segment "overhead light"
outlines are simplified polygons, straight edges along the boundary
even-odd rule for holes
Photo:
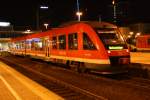
[[[133,32],[129,32],[130,35],[133,35],[135,33]]]
[[[128,38],[131,38],[131,35],[128,35]]]
[[[48,6],[40,6],[41,9],[48,9]]]
[[[28,29],[29,30],[27,30],[22,33],[28,33],[26,34],[32,33],[32,31]]]
[[[47,29],[49,24],[48,23],[44,23],[45,28]]]
[[[77,17],[78,16],[80,16],[84,13],[80,12],[76,12]]]
[[[0,26],[3,27],[11,26],[10,25],[10,23],[8,22],[0,22]]]
[[[135,34],[138,36],[142,34],[140,33]]]

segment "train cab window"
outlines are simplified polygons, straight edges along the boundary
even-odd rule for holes
[[[57,49],[57,37],[52,37],[52,47],[53,49]]]
[[[99,38],[102,42],[104,45],[106,49],[111,50],[116,50],[127,49],[127,46],[125,41],[122,35],[117,29],[113,28],[107,28],[103,29],[96,29],[97,33],[97,34]]]
[[[83,49],[86,50],[96,50],[96,48],[92,41],[91,40],[86,33],[83,33]]]
[[[72,33],[74,34],[69,34],[68,37],[68,43],[69,49],[73,50],[77,50],[78,48],[78,40],[77,33]]]
[[[66,36],[64,35],[62,35],[58,37],[59,43],[59,49],[66,49]]]

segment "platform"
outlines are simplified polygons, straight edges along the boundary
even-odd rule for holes
[[[148,52],[133,52],[129,53],[131,54],[131,63],[135,63],[146,64],[150,64],[150,53]]]
[[[63,98],[54,93],[47,89],[35,82],[18,72],[10,67],[4,63],[0,61],[0,100],[64,100]]]

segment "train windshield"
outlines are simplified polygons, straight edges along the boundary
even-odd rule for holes
[[[121,34],[118,32],[113,28],[107,29],[109,28],[105,29],[98,29],[96,30],[99,37],[104,44],[107,49],[113,49],[111,50],[115,49],[114,50],[122,49],[126,49],[127,47],[125,42]]]

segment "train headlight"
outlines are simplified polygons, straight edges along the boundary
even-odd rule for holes
[[[109,49],[108,51],[107,51],[109,55],[111,52]]]
[[[128,48],[126,51],[127,52],[129,52]]]

